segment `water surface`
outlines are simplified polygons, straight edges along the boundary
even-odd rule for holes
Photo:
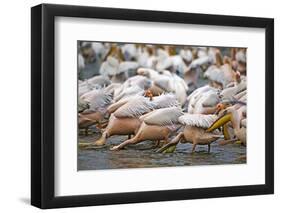
[[[191,154],[192,144],[178,144],[178,145],[174,153],[158,153],[154,152],[159,148],[155,148],[154,142],[149,141],[145,141],[135,145],[130,145],[119,151],[109,151],[110,147],[114,146],[127,139],[127,136],[112,136],[107,140],[107,144],[103,147],[98,149],[92,149],[86,150],[78,148],[78,170],[114,169],[127,168],[146,168],[159,167],[182,166],[205,165],[236,164],[240,164],[247,163],[243,156],[246,156],[246,148],[238,144],[230,144],[222,146],[216,142],[212,143],[210,153],[207,152],[208,147],[197,145],[195,153]],[[100,134],[94,134],[90,136],[79,136],[79,142],[90,142],[94,141],[100,137]]]

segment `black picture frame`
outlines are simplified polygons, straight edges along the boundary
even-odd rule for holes
[[[74,6],[46,4],[42,4],[31,8],[31,102],[31,204],[43,209],[50,208],[69,207],[114,204],[147,202],[177,200],[207,198],[269,194],[274,193],[274,19],[264,18],[214,15],[142,10],[119,9],[96,7]],[[265,184],[257,185],[215,187],[214,188],[185,189],[121,193],[66,196],[55,197],[54,193],[55,185],[54,157],[54,131],[55,113],[54,56],[55,47],[54,44],[54,21],[57,16],[69,17],[92,18],[153,22],[229,26],[256,28],[261,28],[265,29],[266,38],[265,59],[266,110],[265,163]]]

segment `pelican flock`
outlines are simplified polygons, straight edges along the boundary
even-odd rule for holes
[[[106,146],[111,151],[119,151],[125,148],[130,150],[131,145],[149,141],[155,142],[154,151],[160,153],[177,152],[177,146],[186,143],[191,143],[192,147],[189,151],[195,154],[197,145],[203,145],[207,147],[206,152],[212,152],[211,144],[217,141],[221,144],[236,143],[246,146],[247,112],[247,85],[246,48],[240,48],[188,47],[165,45],[126,44],[91,42],[80,42],[78,46],[78,126],[80,135],[91,135],[96,134],[100,135],[99,139],[92,139],[90,143],[80,143],[80,149],[88,149],[107,145],[110,138],[122,135],[126,137],[117,144]],[[95,63],[95,67],[90,67]]]

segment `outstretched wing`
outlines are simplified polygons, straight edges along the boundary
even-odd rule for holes
[[[155,104],[147,98],[146,98],[142,96],[138,96],[134,98],[133,98],[128,102],[116,110],[114,114],[116,116],[114,117],[123,118],[134,117],[138,117],[144,114],[145,113],[149,112],[154,109]]]
[[[143,89],[136,85],[129,87],[122,91],[119,95],[114,98],[115,101],[118,101],[122,99],[123,98],[138,94],[141,94],[143,91]]]
[[[144,118],[144,122],[149,125],[167,126],[177,124],[178,122],[178,118],[183,114],[182,110],[178,107],[169,107],[171,108],[166,108],[158,109],[152,112],[147,116]]]
[[[169,107],[180,106],[180,105],[176,98],[174,94],[170,93],[166,94],[163,94],[159,96],[153,97],[153,101],[155,104],[155,108],[157,109]]]
[[[107,93],[102,89],[98,90],[93,90],[91,96],[87,99],[84,99],[87,101],[88,99],[89,104],[89,110],[94,111],[104,110],[110,103],[111,105],[112,99],[112,95]]]
[[[200,127],[201,128],[209,128],[214,121],[215,121],[217,117],[216,115],[212,115],[196,114],[187,114],[187,113],[179,117],[179,122],[184,125]]]

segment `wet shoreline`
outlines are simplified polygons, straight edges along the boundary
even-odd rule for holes
[[[246,148],[238,144],[219,145],[217,141],[211,144],[211,153],[207,153],[207,146],[202,145],[198,145],[195,153],[191,153],[192,144],[178,144],[178,145],[174,153],[155,153],[157,149],[152,141],[147,141],[134,145],[130,145],[123,150],[115,151],[111,151],[110,147],[118,144],[127,139],[127,136],[112,136],[107,140],[107,144],[101,148],[85,150],[85,149],[78,148],[78,170],[91,170],[112,169],[135,168],[144,168],[167,167],[180,166],[213,165],[240,164],[245,164],[247,160],[242,157],[246,155]],[[95,134],[88,136],[79,136],[79,142],[82,143],[92,142],[100,137],[100,134]]]

